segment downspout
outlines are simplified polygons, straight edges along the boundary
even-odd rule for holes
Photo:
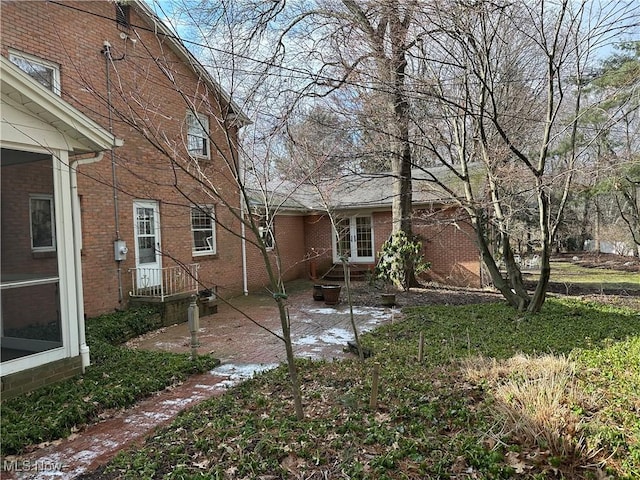
[[[105,57],[106,83],[107,95],[108,119],[108,127],[109,131],[113,136],[113,114],[111,88],[110,69],[110,62],[125,59],[124,54],[122,57],[114,59],[111,54],[111,46],[109,42],[105,40],[103,44],[103,48],[102,52]],[[112,183],[114,210],[115,241],[122,240],[120,233],[119,210],[118,187],[115,154],[112,148],[110,152]],[[123,301],[123,287],[121,261],[116,259],[117,267],[118,299],[120,305]]]
[[[70,162],[70,174],[72,210],[72,220],[75,270],[75,283],[78,321],[79,349],[81,358],[82,372],[90,365],[90,351],[86,341],[84,304],[81,257],[82,242],[81,219],[80,203],[78,192],[77,169],[79,165],[84,165],[94,163],[99,161],[104,157],[104,152],[100,152],[95,157],[80,159]]]
[[[247,261],[246,244],[246,236],[245,213],[245,204],[243,192],[244,186],[243,170],[240,166],[238,174],[239,184],[242,187],[239,189],[240,197],[240,208],[241,230],[241,239],[242,261],[243,294],[246,296],[249,294],[248,289]],[[241,164],[240,160],[239,164]]]

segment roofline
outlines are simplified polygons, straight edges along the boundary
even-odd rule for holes
[[[391,203],[377,203],[364,205],[360,204],[333,206],[329,209],[340,212],[360,210],[377,211],[389,211],[392,207]],[[319,208],[309,207],[294,207],[282,205],[274,205],[273,208],[279,213],[293,215],[311,215],[326,214],[327,210]],[[433,206],[438,206],[442,208],[450,208],[460,206],[455,203],[443,199],[433,200],[434,201],[413,202],[411,207],[418,209]],[[261,204],[255,203],[251,205],[253,208],[265,206]]]
[[[184,45],[177,35],[168,28],[167,26],[147,4],[144,0],[131,0],[129,3],[135,5],[138,11],[146,15],[153,24],[153,27],[165,37],[173,48],[176,54],[188,63],[191,68],[198,74],[216,91],[217,91],[230,106],[235,115],[234,121],[238,122],[241,127],[253,123],[249,118],[231,97],[229,93],[217,82],[199,61]]]
[[[64,100],[59,96],[42,85],[21,70],[5,57],[0,54],[0,82],[14,88],[35,103],[41,106],[54,115],[64,123],[71,127],[98,147],[98,149],[87,149],[87,152],[109,150],[123,145],[123,140],[116,137],[97,123]]]

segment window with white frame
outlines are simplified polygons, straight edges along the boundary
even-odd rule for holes
[[[50,195],[30,195],[30,219],[31,245],[33,251],[55,251],[56,247],[55,240],[55,222],[53,197]]]
[[[36,57],[21,52],[13,51],[9,51],[9,60],[19,68],[38,82],[59,96],[61,92],[60,85],[60,71],[58,65]]]
[[[216,253],[215,217],[213,206],[200,205],[191,207],[192,250],[194,255],[208,255]]]
[[[209,121],[207,116],[199,114],[195,114],[192,112],[187,112],[187,147],[190,155],[209,158]]]

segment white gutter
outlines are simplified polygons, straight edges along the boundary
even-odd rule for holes
[[[104,151],[98,153],[95,157],[80,159],[70,162],[70,175],[72,202],[72,217],[75,271],[75,281],[78,322],[79,347],[81,359],[82,371],[84,374],[86,367],[90,366],[90,350],[86,343],[85,322],[81,256],[82,242],[81,219],[80,203],[78,193],[77,170],[78,166],[94,163],[100,161],[104,155]]]

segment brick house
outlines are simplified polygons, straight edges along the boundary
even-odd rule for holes
[[[373,269],[378,260],[378,253],[392,232],[392,177],[388,174],[361,174],[344,176],[330,181],[322,181],[316,186],[283,181],[272,182],[261,190],[256,189],[251,201],[254,211],[264,211],[267,204],[271,212],[270,229],[278,244],[283,274],[292,277],[308,275],[312,277],[339,278],[342,274],[338,254],[339,250],[349,252],[349,261],[353,271],[360,272]],[[481,259],[475,243],[474,231],[463,211],[451,202],[450,196],[429,180],[431,174],[446,179],[447,170],[443,168],[431,168],[427,174],[416,169],[413,174],[413,230],[422,240],[425,259],[431,262],[431,267],[422,278],[449,285],[479,287],[481,283]],[[455,179],[445,180],[451,188],[457,188]],[[333,226],[327,211],[331,211],[338,224]],[[255,257],[247,262],[254,265],[259,260]]]
[[[89,363],[89,351],[84,341],[84,317],[127,308],[132,298],[169,304],[209,288],[226,297],[264,288],[267,281],[263,260],[240,221],[244,208],[236,179],[242,169],[237,147],[239,129],[250,120],[142,0],[29,2],[2,0],[2,136],[2,366],[3,397],[82,371]],[[250,205],[268,245],[271,259],[285,281],[328,272],[335,263],[336,238],[316,194],[303,187],[270,204],[279,205],[275,216],[266,215],[259,201]],[[426,258],[434,264],[430,273],[436,280],[475,286],[479,283],[479,260],[465,221],[454,222],[459,212],[442,201],[443,197],[414,182],[415,229],[425,237]],[[352,263],[368,269],[392,229],[388,177],[342,181],[332,196],[331,210],[340,213],[344,233],[339,240],[350,245]],[[13,141],[9,130],[17,125],[29,134]],[[5,70],[21,80],[15,88],[5,81]],[[13,91],[34,91],[35,101],[26,94],[16,101]],[[37,302],[32,301],[34,288],[44,291]],[[20,114],[16,117],[6,116],[9,104]],[[26,152],[16,161],[13,151]],[[17,349],[5,348],[13,341]]]
[[[26,389],[44,382],[54,371],[56,380],[74,373],[90,364],[87,347],[79,357],[76,337],[84,338],[83,317],[126,308],[133,297],[162,302],[216,287],[221,295],[230,296],[246,291],[240,234],[240,196],[234,177],[238,168],[237,130],[249,120],[183,45],[142,1],[87,1],[31,2],[1,1],[3,75],[2,188],[2,363],[3,393],[11,385]],[[15,110],[28,112],[5,121],[6,106],[15,101],[5,95],[5,71],[15,72],[15,66],[33,78],[30,82],[17,72],[24,84],[36,84],[35,91],[46,89],[49,102],[33,113],[27,96]],[[37,273],[56,280],[46,286],[51,318],[40,319],[30,310],[40,304],[22,300],[18,292],[36,288],[29,283],[16,288],[11,283],[16,275]],[[18,145],[22,150],[42,153],[41,164],[24,155],[24,173],[9,175],[17,168],[8,127],[27,125],[32,145]],[[51,179],[52,164],[54,173],[72,167],[74,186],[59,185]],[[48,344],[46,354],[39,353],[39,339],[49,327],[57,331],[56,343]],[[51,142],[45,132],[55,129],[68,146]],[[67,360],[66,366],[41,370],[52,358]],[[56,117],[55,109],[72,112],[69,126]],[[10,333],[25,348],[5,349]],[[106,151],[99,162],[90,160],[100,151]],[[25,378],[35,378],[36,383],[26,386]],[[60,342],[60,327],[65,332]]]

